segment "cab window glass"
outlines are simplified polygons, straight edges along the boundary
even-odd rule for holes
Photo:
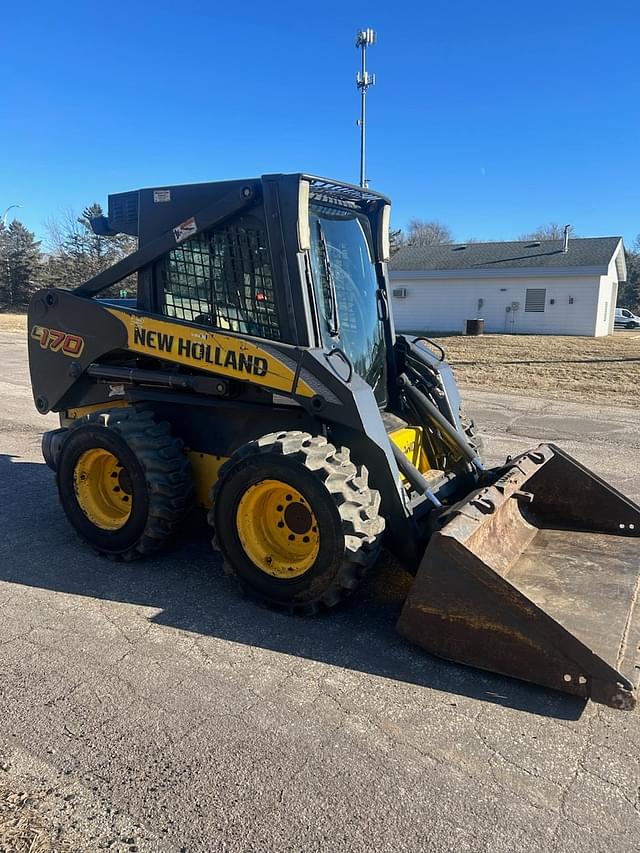
[[[329,349],[336,345],[344,349],[354,368],[373,388],[379,403],[386,402],[386,356],[383,323],[378,312],[378,283],[366,233],[360,217],[352,211],[334,210],[326,206],[312,204],[310,210],[311,246],[311,263],[318,299],[323,339]]]

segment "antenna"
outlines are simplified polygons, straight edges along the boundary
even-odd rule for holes
[[[357,123],[360,128],[360,186],[364,188],[368,187],[368,181],[365,175],[366,124],[366,94],[369,87],[375,85],[375,75],[367,73],[366,66],[366,51],[368,46],[375,44],[376,40],[376,32],[370,28],[357,32],[355,46],[361,50],[361,70],[356,75],[356,84],[361,96],[361,115]]]

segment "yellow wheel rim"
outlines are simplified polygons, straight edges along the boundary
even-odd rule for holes
[[[132,504],[131,483],[127,473],[116,456],[102,448],[94,448],[84,452],[79,458],[74,469],[74,490],[79,505],[87,518],[95,525],[104,530],[114,531],[123,527],[131,515]]]
[[[298,577],[310,569],[318,556],[320,540],[317,521],[305,497],[289,484],[276,480],[263,480],[247,489],[239,502],[236,514],[236,524],[241,543],[247,555],[256,567],[267,574],[280,579],[286,579]]]

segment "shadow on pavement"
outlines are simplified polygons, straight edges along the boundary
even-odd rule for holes
[[[87,597],[146,606],[162,609],[152,621],[184,630],[283,653],[550,717],[573,720],[580,717],[586,704],[580,699],[504,677],[440,660],[409,644],[395,632],[395,624],[411,579],[390,558],[381,560],[373,575],[350,600],[335,610],[318,617],[294,617],[265,608],[243,597],[232,578],[226,576],[210,547],[210,536],[203,518],[198,517],[172,549],[159,556],[135,563],[115,563],[96,555],[77,538],[65,518],[57,498],[53,473],[43,464],[0,454],[0,580]]]

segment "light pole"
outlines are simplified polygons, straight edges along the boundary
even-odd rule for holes
[[[357,123],[360,128],[360,187],[368,187],[368,181],[365,174],[366,123],[366,94],[369,87],[375,85],[375,74],[369,74],[366,69],[366,51],[368,46],[375,44],[376,40],[376,34],[374,30],[369,28],[357,32],[355,46],[361,50],[361,70],[356,75],[356,84],[361,96],[361,116]]]
[[[20,208],[23,206],[20,204],[10,204],[6,209],[4,213],[2,219],[4,228],[5,226],[6,228],[7,217],[10,210],[16,208]]]

